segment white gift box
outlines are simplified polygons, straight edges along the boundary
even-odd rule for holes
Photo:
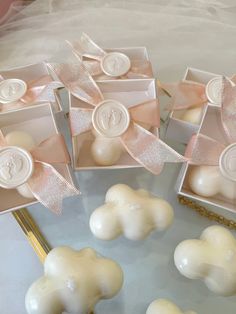
[[[33,81],[39,79],[44,76],[49,75],[53,77],[45,63],[36,63],[38,64],[33,64],[22,67],[15,68],[5,71],[0,71],[0,75],[2,75],[4,79],[18,79],[22,80],[26,82]],[[60,99],[59,94],[56,89],[55,91],[54,89],[55,100],[56,101],[51,103],[51,104],[55,112],[58,112],[62,110],[61,102]],[[43,103],[39,101],[35,101],[37,102],[32,103],[32,105],[26,105],[27,109],[28,108],[32,106],[35,106],[41,103]],[[18,108],[20,109],[10,109],[6,112],[13,111],[18,111],[22,109],[23,108]],[[0,114],[2,114],[7,111],[1,112],[0,110]]]
[[[54,116],[52,108],[49,103],[48,103],[22,109],[19,111],[7,112],[0,115],[0,129],[4,136],[10,132],[15,131],[24,131],[30,134],[33,138],[37,145],[46,139],[55,134],[59,133],[55,117]],[[18,193],[16,189],[6,189],[0,188],[0,197],[1,203],[0,214],[19,209],[23,207],[28,206],[39,202],[35,199],[31,199],[25,198]],[[67,164],[62,164],[58,163],[53,165],[53,167],[70,183],[75,186],[76,185],[73,173],[70,166]]]
[[[147,79],[145,80],[127,80],[125,81],[121,80],[99,81],[97,83],[105,99],[113,99],[119,101],[127,108],[129,108],[133,106],[149,100],[156,99],[155,79]],[[75,170],[104,169],[115,169],[137,167],[143,167],[138,163],[125,151],[124,152],[119,160],[115,165],[109,166],[97,166],[91,155],[91,146],[95,138],[92,132],[87,132],[80,135],[72,137],[73,165]],[[88,105],[71,94],[69,96],[70,108],[83,107]],[[150,130],[154,135],[158,134],[158,129],[154,127]]]
[[[225,197],[220,194],[217,194],[212,197],[206,197],[200,196],[194,193],[191,189],[189,185],[188,178],[189,173],[194,166],[189,164],[190,163],[185,163],[181,168],[177,181],[176,186],[176,190],[179,195],[185,196],[208,205],[217,206],[219,210],[224,209],[234,213],[236,212],[236,200],[231,200]],[[219,106],[208,106],[205,111],[203,119],[198,132],[216,140],[224,144],[229,145],[225,142],[225,138],[223,128],[220,122],[221,120],[221,112]],[[236,193],[236,181],[235,183],[235,195]]]
[[[102,48],[108,53],[115,52],[119,52],[125,54],[131,60],[140,61],[140,63],[145,62],[150,62],[147,50],[146,47],[123,47],[121,48]],[[95,81],[113,80],[114,79],[104,73],[93,77]],[[121,79],[124,80],[135,80],[132,78],[133,79],[125,78]],[[84,56],[83,60],[92,60],[85,57]],[[151,79],[153,76],[153,72],[152,68],[151,63],[150,64],[152,72],[152,76]],[[150,77],[146,78],[144,77],[141,79],[150,79]]]
[[[187,144],[190,139],[192,135],[198,132],[200,125],[194,124],[180,119],[186,111],[186,110],[175,110],[170,113],[169,120],[166,132],[166,138],[175,141],[185,144]],[[204,71],[193,68],[187,68],[187,69],[183,78],[183,81],[190,81],[206,85],[210,80],[219,75],[214,73]],[[207,104],[202,106],[202,119],[206,110]]]

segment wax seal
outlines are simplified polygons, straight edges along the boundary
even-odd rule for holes
[[[104,100],[97,106],[93,112],[92,120],[95,130],[102,136],[111,138],[113,137],[117,137],[123,134],[127,129],[129,125],[130,121],[130,117],[129,113],[127,109],[124,105],[119,102],[115,100]]]
[[[15,188],[25,183],[29,179],[33,172],[33,160],[31,154],[25,150],[21,148],[14,146],[8,146],[0,149],[0,186],[7,189]]]
[[[222,80],[222,77],[220,76],[216,76],[218,77],[215,77],[208,82],[206,86],[206,95],[209,101],[210,102],[217,105],[220,105],[221,101]]]
[[[103,58],[101,62],[101,67],[103,72],[109,76],[115,77],[124,75],[125,74],[128,72],[131,66],[131,63],[129,57],[122,53],[118,52],[110,52],[112,53],[107,53]]]
[[[236,181],[236,143],[235,143],[226,147],[224,151],[222,153],[219,160],[220,170],[223,176],[227,178],[232,181]]]
[[[27,86],[25,82],[23,80],[17,79],[7,79],[0,82],[0,102],[3,103],[9,103],[14,102],[18,100],[22,97],[23,97],[27,90]]]

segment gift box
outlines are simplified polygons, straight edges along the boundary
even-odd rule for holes
[[[37,145],[49,138],[59,134],[57,125],[52,108],[51,108],[50,104],[41,104],[29,108],[25,108],[19,111],[7,112],[0,115],[0,128],[1,132],[4,137],[9,133],[13,131],[24,131],[31,135]],[[0,192],[1,206],[0,213],[4,213],[34,204],[39,201],[35,198],[31,199],[24,197],[18,193],[16,189],[10,189],[0,188]],[[72,170],[68,163],[63,163],[57,162],[51,164],[53,167],[70,185],[76,192],[76,186]],[[43,156],[43,161],[47,160],[47,156]],[[46,186],[45,180],[43,185]],[[48,194],[52,192],[48,190]],[[47,171],[51,169],[46,169]]]
[[[187,111],[192,109],[173,110],[170,112],[168,124],[166,132],[166,138],[175,141],[185,144],[187,144],[193,134],[197,133],[198,131],[208,103],[206,102],[202,106],[198,107],[196,112],[192,114],[200,115],[199,123],[195,124],[188,121],[184,121],[183,118]],[[200,70],[193,68],[187,68],[187,69],[183,78],[183,82],[193,82],[206,85],[211,80],[216,77],[220,77],[220,75],[213,73]]]
[[[96,81],[104,80],[119,79],[144,79],[153,78],[153,72],[151,64],[148,55],[146,47],[135,47],[113,48],[102,48],[90,38],[87,34],[83,33],[78,41],[72,42],[68,42],[71,46],[74,53],[83,63],[86,68]]]
[[[117,80],[110,81],[96,82],[105,99],[114,99],[124,104],[126,108],[130,108],[133,106],[156,98],[155,80],[151,79],[143,80],[115,81]],[[91,155],[91,146],[95,139],[93,132],[85,132],[85,133],[72,137],[73,165],[74,170],[108,169],[114,169],[138,167],[143,167],[132,158],[128,152],[124,150],[121,155],[121,157],[115,165],[109,166],[98,166],[95,162]],[[69,95],[70,109],[88,106],[82,101],[70,93]],[[158,135],[158,128],[154,127],[150,130],[154,135]],[[82,123],[78,120],[78,124]]]
[[[62,87],[62,83],[54,81],[54,80],[46,64],[44,63],[39,63],[17,68],[15,68],[5,71],[0,71],[0,103],[1,107],[0,114],[4,113],[9,111],[20,110],[25,107],[35,106],[42,103],[46,103],[50,102],[55,112],[58,112],[62,110],[61,102],[57,88]]]
[[[226,109],[222,115],[222,108],[217,106],[208,106],[205,111],[197,136],[193,136],[187,147],[186,156],[189,156],[189,162],[183,165],[179,174],[176,186],[177,194],[188,197],[192,199],[218,208],[219,212],[222,209],[235,213],[236,209],[236,194],[235,167],[235,154],[234,145],[235,139],[229,140],[226,129],[231,129],[224,127],[228,124],[232,128],[230,117],[228,116],[227,106],[225,106]],[[222,122],[222,116],[226,117],[225,122]],[[225,99],[229,98],[229,94],[226,94]],[[233,104],[231,97],[229,104]],[[234,102],[236,98],[235,92]],[[230,134],[236,134],[234,132]]]

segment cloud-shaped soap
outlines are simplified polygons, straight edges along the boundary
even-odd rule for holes
[[[104,240],[111,240],[123,234],[127,238],[131,240],[140,240],[145,238],[152,230],[156,229],[160,231],[167,229],[173,221],[173,210],[170,204],[164,200],[153,196],[147,191],[142,189],[138,190],[134,190],[128,186],[123,184],[118,184],[113,186],[107,191],[105,199],[105,204],[95,210],[90,217],[90,228],[93,234],[98,238]]]
[[[52,250],[46,258],[44,266],[44,276],[34,282],[27,292],[26,299],[26,308],[28,314],[61,314],[65,312],[69,314],[86,314],[91,312],[97,302],[101,299],[111,298],[118,293],[121,288],[123,281],[123,272],[118,264],[111,260],[100,256],[91,248],[86,248],[79,251],[74,250],[68,247],[59,247]]]
[[[181,310],[173,303],[168,300],[164,299],[157,299],[150,304],[147,310],[146,314],[197,314],[196,312],[190,311],[184,312]]]
[[[214,292],[221,295],[228,296],[236,294],[236,240],[230,232],[226,228],[219,226],[211,226],[204,230],[199,240],[195,239],[187,240],[180,243],[176,248],[174,256],[175,264],[181,274],[190,279],[203,279],[207,287]]]

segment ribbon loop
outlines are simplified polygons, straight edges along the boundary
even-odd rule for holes
[[[226,134],[230,143],[236,142],[236,86],[232,86],[231,82],[226,78],[224,76],[222,79],[222,87],[223,85],[222,92],[222,97],[221,116],[222,124]]]
[[[64,138],[61,134],[55,134],[42,142],[36,147],[31,151],[31,154],[37,162],[38,161],[49,163],[62,163],[69,164],[70,162],[70,158],[66,145]]]
[[[205,92],[205,85],[198,83],[190,81],[181,81],[181,82],[174,84],[160,84],[160,86],[167,94],[171,96],[171,105],[170,110],[179,110],[193,108],[198,106],[202,106],[204,104],[208,102]]]
[[[103,96],[100,91],[97,85],[90,75],[86,70],[81,62],[74,64],[60,64],[52,63],[48,64],[51,70],[56,74],[59,79],[71,93],[71,94],[85,102],[86,102],[92,105],[97,105],[103,100]]]
[[[138,123],[143,123],[156,127],[160,127],[160,115],[159,111],[158,100],[157,99],[153,99],[148,101],[147,101],[137,105],[130,108],[129,109],[130,114],[133,120]]]
[[[95,43],[87,34],[83,33],[82,34],[79,40],[72,43],[68,41],[67,42],[72,46],[73,50],[73,52],[81,58],[85,57],[93,59],[101,60],[106,54],[106,52]]]

